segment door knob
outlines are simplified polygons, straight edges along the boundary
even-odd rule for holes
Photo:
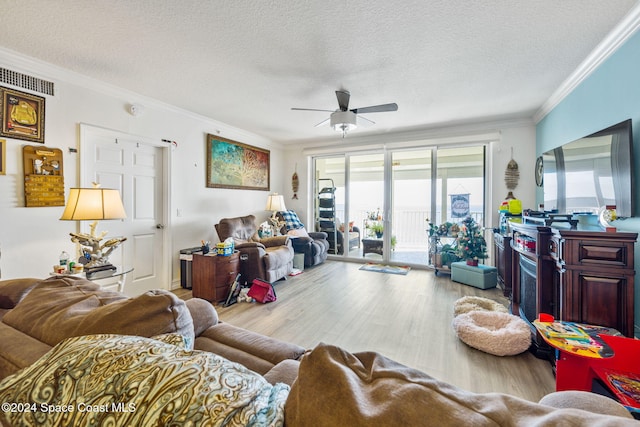
[[[157,224],[156,227],[156,229],[164,229],[165,226],[162,224]]]

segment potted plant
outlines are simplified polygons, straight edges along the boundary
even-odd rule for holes
[[[440,250],[441,262],[441,266],[451,267],[451,263],[459,261],[460,259],[457,254],[457,249],[455,244],[444,244]]]
[[[380,222],[376,222],[370,226],[372,230],[375,234],[377,238],[381,238],[383,236],[383,232],[384,228],[382,223]]]
[[[462,221],[456,242],[457,244],[457,254],[461,259],[465,259],[468,265],[473,265],[478,266],[478,259],[485,259],[488,257],[486,240],[484,239],[481,227],[469,216]]]

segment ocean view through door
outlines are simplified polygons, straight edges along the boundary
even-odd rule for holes
[[[338,241],[344,243],[335,255],[372,262],[386,262],[416,266],[430,266],[429,224],[457,223],[470,214],[479,224],[484,224],[485,176],[485,144],[446,148],[429,147],[389,150],[382,149],[378,152],[346,154],[314,159],[316,183],[316,195],[328,182],[335,186],[336,231]]]

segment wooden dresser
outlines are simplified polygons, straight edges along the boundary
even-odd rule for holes
[[[629,338],[634,336],[634,244],[637,239],[637,233],[631,233],[575,230],[510,222],[512,266],[511,282],[512,294],[512,312],[530,322],[541,312],[549,313],[562,320],[599,325],[616,329]]]
[[[236,251],[229,256],[218,256],[213,253],[205,255],[198,253],[193,253],[192,270],[192,296],[214,302],[226,301],[230,287],[237,275],[239,270],[239,252]]]

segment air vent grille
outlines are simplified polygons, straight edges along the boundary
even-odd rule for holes
[[[0,67],[0,82],[23,88],[29,90],[53,96],[54,94],[54,83],[28,75],[3,68]]]

